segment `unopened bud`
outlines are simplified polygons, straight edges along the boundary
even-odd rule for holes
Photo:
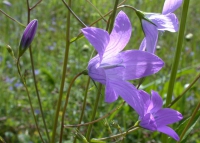
[[[24,31],[20,42],[19,49],[19,55],[17,56],[21,57],[26,50],[30,45],[33,40],[36,33],[37,28],[38,24],[38,23],[37,19],[35,19],[31,21],[26,27]]]

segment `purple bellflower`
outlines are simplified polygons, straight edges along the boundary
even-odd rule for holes
[[[159,71],[163,67],[164,63],[160,58],[150,53],[144,51],[136,50],[129,50],[121,52],[124,48],[130,39],[132,30],[131,25],[129,19],[126,14],[122,11],[120,11],[117,16],[115,20],[114,27],[110,35],[107,31],[98,28],[92,27],[87,27],[82,29],[83,34],[87,39],[94,47],[98,53],[95,57],[90,60],[88,66],[88,73],[91,78],[96,81],[100,82],[106,86],[105,91],[105,102],[111,102],[116,101],[119,95],[128,103],[135,109],[138,108],[139,109],[137,101],[139,100],[137,95],[139,95],[138,90],[130,83],[126,80],[131,80],[136,79],[153,74]]]
[[[38,23],[37,19],[35,19],[31,21],[26,27],[24,31],[20,42],[19,49],[19,57],[21,57],[26,50],[30,45],[33,40],[37,30],[38,24]]]
[[[137,11],[138,16],[139,15],[143,15],[144,17],[139,16],[141,20],[142,25],[145,36],[145,37],[142,42],[139,49],[144,51],[145,50],[146,50],[151,53],[155,53],[156,46],[158,37],[158,31],[164,31],[166,30],[172,32],[177,32],[179,28],[179,22],[176,16],[173,12],[182,5],[182,0],[165,0],[165,2],[163,8],[162,14],[154,13],[144,13],[140,11]]]
[[[168,135],[178,141],[179,139],[179,137],[175,131],[171,128],[166,125],[168,125],[176,122],[182,119],[182,114],[175,110],[168,108],[162,108],[163,103],[162,99],[158,93],[154,91],[151,92],[152,96],[150,98],[150,95],[142,90],[139,90],[140,96],[140,103],[144,104],[143,105],[141,109],[139,110],[138,115],[139,113],[140,126],[146,129],[153,131],[158,131]]]

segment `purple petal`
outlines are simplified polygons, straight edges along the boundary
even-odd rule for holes
[[[140,45],[140,46],[139,50],[144,51],[146,50],[146,38],[144,38]]]
[[[162,99],[158,93],[154,91],[151,92],[152,95],[151,100],[151,104],[150,104],[147,112],[153,113],[152,114],[156,112],[162,108],[163,103]]]
[[[182,115],[182,114],[175,110],[169,108],[165,108],[158,111],[159,112],[154,113],[154,117],[156,121],[158,127],[163,126],[177,122],[183,118]]]
[[[118,95],[130,105],[140,116],[143,116],[144,114],[144,108],[142,99],[138,96],[140,96],[137,89],[130,83],[126,81],[120,80],[110,79],[112,80],[109,80],[110,85],[113,89],[117,95]]]
[[[157,128],[158,131],[168,135],[178,141],[179,141],[179,137],[177,133],[171,128],[167,126],[162,126]]]
[[[158,31],[156,26],[145,20],[142,20],[142,26],[145,36],[145,38],[146,44],[142,43],[142,45],[141,44],[140,49],[144,49],[144,47],[141,46],[144,45],[146,46],[145,49],[149,52],[152,53],[156,52],[155,51],[156,46],[158,37]]]
[[[82,31],[84,35],[88,40],[94,47],[97,51],[99,55],[100,59],[100,63],[103,57],[104,52],[110,40],[110,38],[108,32],[104,30],[98,28],[92,27],[86,27],[88,28],[84,28],[80,31]]]
[[[166,30],[172,32],[177,32],[179,28],[179,23],[177,18],[175,14],[171,13],[170,13],[166,15],[158,14],[146,14],[146,17],[152,21],[157,27],[158,30],[164,30],[162,31]]]
[[[147,114],[141,119],[140,126],[141,126],[146,129],[153,131],[155,131],[157,128],[155,120],[152,114],[149,113]]]
[[[164,66],[164,62],[160,58],[153,54],[146,52],[138,50],[128,50],[118,54],[115,58],[120,59],[121,59],[122,63],[117,65],[120,66],[124,67],[123,74],[123,79],[126,80],[132,80],[147,76],[153,74],[157,72]],[[120,72],[122,72],[121,70]]]
[[[165,0],[165,2],[163,8],[162,14],[165,14],[163,15],[168,14],[174,12],[175,10],[181,6],[182,2],[182,0]]]
[[[127,16],[123,11],[120,11],[117,16],[115,20],[114,27],[110,35],[110,41],[108,45],[104,54],[105,57],[108,56],[110,57],[118,53],[124,49],[124,48],[127,44],[131,36],[132,28],[131,29],[131,24],[128,17]]]
[[[118,96],[115,92],[112,86],[112,82],[111,84],[109,79],[108,78],[106,82],[105,97],[105,102],[109,102],[107,103],[113,102],[118,99]]]
[[[150,95],[144,91],[143,90],[139,90],[140,96],[140,97],[143,101],[144,107],[144,114],[148,113],[147,112],[148,106],[149,108],[150,100]]]
[[[99,82],[105,85],[106,83],[106,76],[104,70],[104,69],[99,67],[100,63],[99,65],[99,60],[100,60],[98,55],[96,56],[89,61],[88,68],[88,73],[90,77],[94,80]]]

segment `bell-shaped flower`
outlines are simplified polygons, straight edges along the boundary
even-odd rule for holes
[[[163,8],[162,14],[154,13],[144,13],[140,11],[136,11],[139,16],[141,20],[142,25],[144,34],[145,34],[145,37],[142,42],[140,46],[140,50],[146,50],[151,53],[153,53],[155,52],[158,36],[158,31],[164,31],[177,32],[179,28],[179,22],[176,16],[173,12],[182,5],[182,0],[165,0],[165,2]],[[141,17],[142,14],[145,17]]]
[[[124,48],[128,42],[131,36],[132,28],[129,19],[126,14],[122,11],[120,11],[117,16],[115,20],[114,27],[110,35],[107,31],[98,28],[92,27],[87,27],[82,29],[83,34],[87,39],[94,47],[98,53],[95,57],[90,60],[88,66],[88,73],[91,78],[96,81],[100,82],[106,86],[105,93],[105,102],[112,102],[118,98],[119,94],[127,103],[132,104],[133,108],[136,108],[138,91],[132,84],[126,80],[131,80],[136,79],[153,74],[159,71],[163,67],[164,63],[160,58],[150,53],[144,51],[136,50],[129,50],[121,52]]]
[[[26,27],[24,31],[20,42],[19,49],[19,53],[18,57],[21,57],[26,50],[30,45],[33,40],[37,30],[38,24],[38,23],[37,19],[35,19],[31,21]]]
[[[139,111],[138,114],[139,114],[140,126],[146,129],[153,131],[158,131],[168,135],[178,141],[179,139],[179,137],[175,131],[167,125],[180,121],[183,117],[182,118],[182,114],[175,110],[168,108],[162,108],[163,103],[162,99],[158,93],[154,91],[151,92],[151,98],[149,94],[141,90],[139,91],[140,95],[140,103],[144,105],[142,107]]]

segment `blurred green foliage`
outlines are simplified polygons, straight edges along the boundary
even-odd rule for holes
[[[65,47],[66,16],[68,10],[61,1],[55,0],[51,0],[47,1],[43,0],[31,13],[31,19],[38,19],[38,31],[32,45],[36,76],[43,107],[48,128],[51,136],[53,126],[53,122],[61,77]],[[27,95],[18,75],[15,61],[11,55],[7,52],[6,46],[10,45],[17,56],[17,48],[24,28],[1,13],[0,14],[0,103],[0,134],[7,143],[11,142],[22,143],[40,142],[39,136],[35,126],[28,102]],[[180,94],[194,78],[199,73],[200,59],[199,55],[200,51],[199,25],[200,21],[200,3],[191,0],[185,34],[186,38],[183,45],[183,50],[173,97],[174,98]],[[148,91],[157,90],[165,101],[168,86],[169,76],[175,50],[177,37],[177,33],[164,32],[160,34],[158,44],[157,55],[165,61],[165,66],[158,74],[147,77],[140,88]],[[94,48],[83,38],[72,43],[70,47],[69,62],[66,76],[66,80],[64,92],[65,93],[72,78],[81,71],[87,68],[87,64]],[[65,120],[65,124],[78,124],[82,106],[84,90],[87,80],[87,76],[81,76],[76,81],[72,88]],[[46,139],[33,82],[30,60],[28,51],[22,56],[20,64],[22,71],[26,73],[26,79],[35,111],[36,116],[45,139]],[[172,107],[182,113],[185,118],[190,116],[195,106],[200,100],[200,82],[198,81],[183,98]],[[11,6],[6,5],[5,1],[0,0],[0,9],[12,17],[25,25],[27,24],[27,8],[26,1],[9,0]],[[85,0],[72,0],[72,9],[77,15],[87,26],[100,17],[96,10]],[[120,126],[123,131],[134,125],[138,118],[134,111],[126,104],[121,109],[114,114],[108,117],[108,121],[111,125],[113,119]],[[143,37],[141,26],[139,20],[136,15],[132,10],[126,8],[122,8],[127,14],[131,20],[133,29],[131,40],[126,47],[126,49],[138,49]],[[140,129],[140,130],[132,133],[126,136],[125,143],[136,142],[160,142],[161,133],[153,133],[149,131]],[[127,0],[126,3],[146,12],[161,12],[164,1],[156,0]],[[96,92],[95,88],[91,82],[87,102],[86,109],[83,121],[89,123]],[[121,99],[111,104],[104,103],[104,96],[102,96],[96,117],[101,117],[121,103]],[[114,1],[103,0],[99,1],[95,0],[90,0],[103,15],[113,8]],[[103,122],[94,123],[92,137],[96,138],[105,137],[110,135]],[[70,38],[76,37],[80,33],[81,25],[73,16],[71,20]],[[188,142],[200,142],[200,136],[199,131],[200,125],[198,121],[187,139]],[[64,129],[64,139],[66,143],[72,141],[73,137],[73,129]],[[106,24],[103,20],[93,26],[105,29]],[[119,133],[117,128],[110,126],[114,134]],[[175,12],[180,19],[181,7]],[[84,134],[87,128],[81,126],[80,131]],[[35,4],[38,0],[30,0],[30,6]],[[178,123],[172,127],[178,127]],[[137,84],[138,80],[132,83]],[[64,113],[60,112],[60,116]]]

